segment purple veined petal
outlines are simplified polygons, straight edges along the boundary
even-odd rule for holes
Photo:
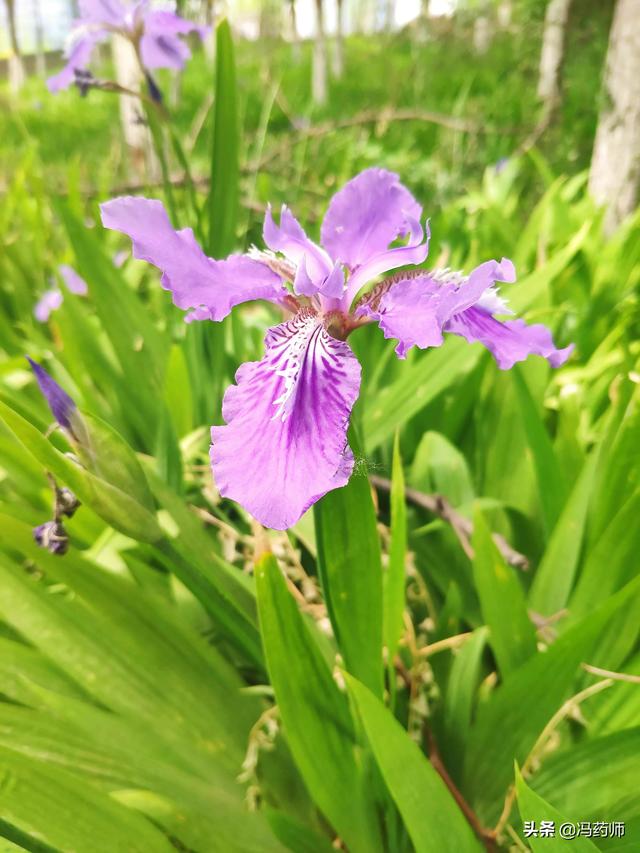
[[[325,251],[308,238],[306,234],[287,206],[283,205],[281,210],[280,225],[276,225],[273,219],[270,205],[267,209],[263,227],[263,239],[268,248],[275,252],[279,252],[297,266],[305,262],[306,272],[311,280],[319,286],[332,272],[334,265],[331,259]]]
[[[500,369],[506,370],[512,368],[516,362],[524,361],[530,354],[542,355],[554,369],[564,364],[574,350],[573,344],[561,349],[555,347],[550,329],[541,324],[529,325],[521,319],[500,321],[479,307],[471,307],[456,315],[447,323],[446,330],[463,337],[470,342],[480,342],[492,353]]]
[[[58,271],[70,292],[77,295],[87,295],[88,291],[88,286],[86,282],[70,265],[63,264],[58,266]]]
[[[331,337],[313,312],[306,311],[269,330],[265,339],[266,351],[262,361],[243,364],[236,373],[236,383],[226,391],[223,404],[223,416],[227,425],[212,427],[211,462],[216,483],[222,495],[238,502],[265,526],[283,530],[294,524],[311,505],[329,491],[346,485],[355,461],[347,442],[347,431],[350,414],[359,392],[361,367],[347,343]]]
[[[475,304],[491,289],[495,281],[514,281],[515,271],[512,262],[503,258],[500,263],[493,261],[486,262],[474,269],[468,278],[447,270],[431,272],[404,278],[386,287],[379,293],[375,292],[356,309],[356,316],[367,317],[378,321],[386,338],[394,338],[398,340],[396,351],[399,358],[403,358],[413,345],[423,349],[443,344],[443,332],[448,321],[455,315]]]
[[[350,181],[333,196],[321,227],[321,243],[334,260],[340,260],[353,271],[376,255],[386,251],[391,243],[399,237],[409,232],[409,220],[420,220],[422,208],[407,189],[401,184],[397,174],[378,168],[373,168],[364,171]]]
[[[83,70],[87,68],[92,54],[96,46],[108,37],[108,32],[100,28],[90,29],[82,27],[73,36],[69,47],[65,52],[67,63],[59,73],[47,79],[46,84],[52,94],[67,88],[75,82],[76,76],[76,70]]]
[[[34,316],[37,321],[41,323],[47,322],[52,312],[60,308],[63,302],[63,294],[59,289],[53,288],[44,292],[34,307]]]
[[[171,68],[181,70],[192,55],[187,43],[179,37],[192,32],[197,32],[201,39],[205,38],[207,29],[186,20],[173,13],[165,11],[150,11],[143,14],[144,29],[140,44],[141,55],[144,66],[149,69],[160,68]]]
[[[48,373],[44,368],[27,356],[27,359],[33,371],[39,386],[41,392],[45,398],[53,416],[60,425],[70,430],[72,429],[71,420],[76,410],[76,405],[72,398],[68,395]]]
[[[172,293],[174,304],[183,309],[197,309],[187,316],[190,321],[197,319],[222,320],[234,306],[246,301],[261,299],[276,302],[286,293],[280,277],[265,264],[247,256],[233,255],[225,260],[214,260],[206,256],[195,240],[191,229],[175,230],[172,226],[162,203],[157,200],[132,197],[119,197],[101,205],[102,222],[105,227],[127,234],[132,240],[132,252],[134,257],[151,263],[162,271],[161,285]]]
[[[411,238],[407,245],[388,249],[372,257],[355,271],[348,279],[345,300],[345,309],[349,308],[351,303],[363,286],[385,272],[407,265],[418,265],[424,262],[428,256],[430,237],[429,222],[426,223],[426,240],[422,242],[425,233],[417,220],[409,219],[408,222]]]

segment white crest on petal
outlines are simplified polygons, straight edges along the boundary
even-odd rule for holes
[[[284,325],[286,329],[276,329],[272,331],[274,338],[282,338],[283,358],[278,358],[273,368],[276,374],[284,379],[285,385],[283,392],[272,404],[278,407],[272,419],[280,418],[284,422],[289,414],[294,400],[297,383],[302,365],[311,337],[322,329],[317,315],[306,313],[299,315]],[[278,344],[274,346],[279,349]]]

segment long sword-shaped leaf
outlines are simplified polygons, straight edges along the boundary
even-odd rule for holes
[[[346,674],[347,684],[384,780],[404,821],[417,853],[465,853],[482,849],[465,818],[443,780],[392,714],[364,685]]]
[[[381,553],[375,513],[368,478],[357,471],[345,487],[328,492],[314,507],[319,569],[328,610],[340,650],[348,670],[378,695],[382,696],[382,652],[383,610]],[[356,454],[355,436],[352,430],[350,440]]]
[[[354,724],[350,712],[347,697],[339,690],[323,657],[288,590],[283,576],[273,555],[267,553],[256,564],[256,581],[261,631],[266,659],[278,706],[292,754],[312,797],[348,847],[355,853],[373,853],[382,849],[375,814],[369,801],[357,755]]]

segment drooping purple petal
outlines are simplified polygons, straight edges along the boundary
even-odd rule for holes
[[[469,342],[481,342],[493,355],[500,369],[510,369],[517,362],[523,361],[531,354],[536,354],[545,358],[553,368],[559,367],[568,359],[574,348],[573,344],[559,350],[555,347],[550,329],[541,324],[529,325],[521,319],[505,321],[499,321],[489,313],[477,307],[471,307],[449,319],[445,330],[464,337]]]
[[[230,313],[232,307],[246,301],[261,299],[277,302],[285,293],[280,277],[265,264],[246,256],[234,255],[225,260],[214,260],[206,256],[195,240],[191,229],[175,230],[172,226],[162,203],[157,200],[132,197],[119,197],[101,205],[102,221],[105,227],[127,234],[132,240],[132,252],[135,258],[147,261],[162,270],[161,285],[172,293],[174,303],[181,309],[196,309],[189,316],[189,320],[200,319],[221,320]]]
[[[505,258],[499,263],[491,260],[474,269],[468,278],[446,271],[422,274],[405,278],[375,291],[357,307],[356,316],[366,316],[378,321],[386,338],[394,338],[399,341],[395,352],[402,359],[413,345],[423,348],[442,345],[443,332],[448,321],[455,315],[477,303],[496,281],[510,282],[516,278],[513,264]]]
[[[151,11],[144,14],[144,29],[140,44],[141,55],[144,66],[149,69],[164,68],[182,69],[191,56],[191,52],[187,44],[180,36],[186,35],[191,32],[197,32],[202,40],[207,36],[208,28],[199,26],[168,11]]]
[[[70,292],[77,295],[86,295],[88,292],[88,286],[86,282],[72,267],[66,264],[63,264],[58,267],[58,271]]]
[[[56,310],[62,305],[63,299],[63,294],[59,289],[54,288],[45,291],[36,304],[34,308],[34,316],[37,321],[41,323],[47,322],[52,312]]]
[[[67,64],[59,73],[47,79],[46,83],[50,92],[55,93],[67,88],[76,81],[76,72],[87,68],[92,54],[96,46],[108,37],[108,32],[100,28],[88,29],[81,27],[74,36],[71,44],[66,53]]]
[[[312,504],[329,491],[346,484],[353,468],[353,455],[347,443],[347,428],[351,410],[359,391],[361,367],[347,343],[331,337],[313,312],[307,311],[269,330],[265,340],[266,352],[262,361],[243,364],[236,374],[236,384],[227,389],[223,404],[223,416],[227,425],[212,427],[211,462],[216,483],[222,495],[237,501],[265,526],[283,530],[293,525]]]
[[[287,206],[283,205],[281,210],[280,225],[276,225],[273,219],[270,206],[267,208],[263,228],[263,239],[268,248],[275,252],[279,252],[299,268],[304,267],[301,277],[308,279],[304,286],[310,291],[297,291],[309,295],[317,291],[334,269],[334,265],[331,259],[323,249],[310,240]]]
[[[60,425],[71,430],[71,419],[76,409],[76,405],[72,398],[68,395],[48,373],[44,368],[27,356],[27,360],[31,366],[39,386],[41,392],[45,398],[53,416]]]
[[[321,243],[334,260],[340,260],[353,271],[376,255],[386,251],[395,239],[408,233],[411,227],[410,221],[420,221],[422,208],[407,189],[401,184],[396,174],[379,168],[373,168],[364,171],[350,181],[334,195],[323,221],[321,231]]]

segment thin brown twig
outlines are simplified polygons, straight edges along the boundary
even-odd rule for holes
[[[473,534],[473,523],[454,509],[444,496],[437,494],[428,495],[412,488],[405,488],[405,499],[409,502],[424,509],[440,518],[449,524],[452,528],[467,556],[472,559],[474,554],[471,542],[471,538]],[[494,543],[505,560],[509,565],[524,570],[528,569],[529,561],[527,557],[511,547],[504,537],[498,533],[491,533]],[[387,492],[391,491],[391,483],[389,479],[371,474],[370,479],[372,485]]]
[[[496,836],[495,831],[484,827],[478,817],[455,784],[448,772],[441,758],[435,741],[429,729],[425,726],[425,733],[429,751],[429,759],[432,765],[441,777],[476,835],[482,842],[488,851],[494,851]]]
[[[258,169],[263,167],[279,156],[288,152],[290,148],[302,141],[331,134],[341,130],[368,124],[387,123],[401,121],[413,121],[435,124],[454,131],[477,134],[491,132],[489,128],[478,123],[431,111],[409,109],[368,110],[336,122],[326,122],[297,129],[297,133],[282,140],[282,142],[263,155],[251,168]],[[504,133],[504,130],[496,131],[496,133]]]

